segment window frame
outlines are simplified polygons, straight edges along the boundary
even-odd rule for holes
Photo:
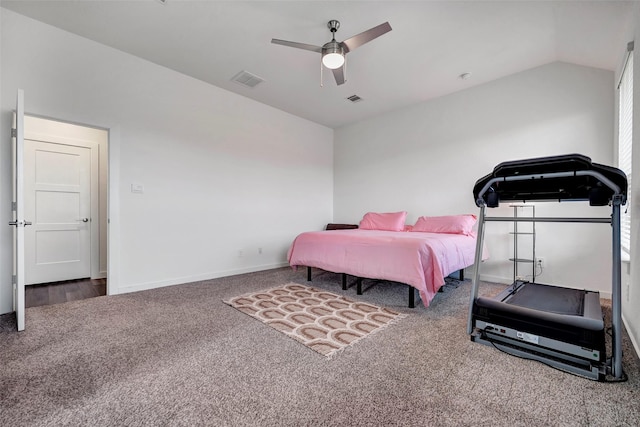
[[[633,111],[633,42],[630,42],[627,47],[627,53],[625,63],[622,70],[618,86],[618,167],[627,175],[628,189],[631,189],[632,175]],[[631,204],[629,199],[630,195],[628,190],[628,199],[626,205],[621,208],[621,248],[624,253],[630,254],[631,238]]]

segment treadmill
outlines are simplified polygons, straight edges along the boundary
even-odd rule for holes
[[[627,177],[619,169],[591,162],[590,157],[576,154],[504,162],[496,166],[493,171],[476,182],[473,191],[475,201],[480,210],[478,221],[478,234],[467,331],[472,341],[493,347],[510,354],[539,361],[556,368],[597,381],[604,381],[608,374],[618,380],[623,380],[621,337],[621,265],[620,242],[620,207],[627,202]],[[478,296],[480,270],[485,224],[492,221],[598,223],[610,224],[612,228],[612,354],[607,358],[605,342],[605,325],[600,304],[600,292],[562,287],[518,280],[494,297]],[[501,202],[525,202],[529,201],[588,201],[591,206],[612,206],[612,217],[600,218],[490,217],[485,215],[486,208],[498,207]]]

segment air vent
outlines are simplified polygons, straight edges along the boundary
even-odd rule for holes
[[[231,80],[246,87],[253,88],[260,83],[265,80],[253,74],[246,71],[241,71],[232,78]]]
[[[346,98],[348,100],[354,103],[362,101],[362,98],[357,95],[354,94]]]

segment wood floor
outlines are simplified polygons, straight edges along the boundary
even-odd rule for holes
[[[81,279],[34,285],[29,285],[25,287],[25,304],[26,308],[46,305],[50,305],[89,298],[106,295],[106,279]]]

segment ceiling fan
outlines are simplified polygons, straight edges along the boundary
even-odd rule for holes
[[[392,30],[390,24],[386,22],[363,32],[341,42],[335,41],[335,34],[340,26],[340,22],[336,20],[331,20],[326,24],[332,34],[332,40],[321,46],[276,39],[272,39],[271,43],[308,50],[322,54],[322,60],[321,64],[332,70],[335,80],[338,85],[344,84],[346,80],[346,54],[360,46]],[[322,84],[322,65],[321,67],[321,86]]]

